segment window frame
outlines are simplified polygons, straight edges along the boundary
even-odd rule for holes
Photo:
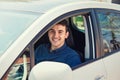
[[[88,34],[90,41],[89,39],[89,43],[92,43],[90,45],[93,47],[89,47],[90,55],[90,59],[89,60],[93,59],[91,60],[95,59],[96,57],[96,51],[98,50],[95,50],[99,48],[96,48],[96,43],[99,41],[95,40],[95,37],[98,35],[94,35],[97,33],[92,32],[93,29],[93,31],[97,29],[95,28],[94,28],[92,20],[93,16],[93,14],[92,16],[93,11],[90,7],[89,9],[84,9],[80,10],[82,9],[78,10],[75,10],[64,14],[59,16],[48,24],[46,24],[48,25],[44,27],[34,38],[31,42],[32,46],[32,48],[33,48],[34,48],[34,44],[48,31],[51,27],[53,25],[63,19],[65,19],[72,16],[80,14],[84,14],[87,13],[88,15],[88,12],[91,17],[91,21],[90,23],[89,21],[89,25],[87,25],[89,29],[88,30],[90,31],[87,31],[91,34]],[[91,39],[91,35],[92,33],[92,37]],[[34,63],[32,67],[35,65]],[[32,50],[33,55],[34,53]],[[90,20],[88,19],[87,19],[88,21]],[[91,27],[92,24],[92,28],[89,27]],[[86,61],[87,63],[89,62],[87,61]],[[77,68],[80,66],[76,67]],[[34,50],[34,49],[31,49],[33,50]],[[94,58],[93,57],[94,54]],[[91,25],[90,24],[91,22]],[[92,44],[93,43],[95,44]],[[81,67],[81,64],[80,65]]]

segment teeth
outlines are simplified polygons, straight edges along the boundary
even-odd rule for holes
[[[55,41],[55,42],[59,40],[55,38],[55,39],[52,40]]]
[[[53,41],[58,41],[58,39],[53,39]]]

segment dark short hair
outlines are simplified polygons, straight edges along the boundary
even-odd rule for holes
[[[56,24],[60,24],[66,27],[66,31],[68,31],[68,21],[67,20],[63,20],[59,22]]]

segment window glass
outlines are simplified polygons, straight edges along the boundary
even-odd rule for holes
[[[0,45],[3,45],[1,46],[0,47],[0,55],[2,55],[9,46],[17,39],[19,35],[25,31],[33,22],[34,20],[35,22],[36,18],[38,18],[39,15],[35,13],[26,12],[12,11],[4,11],[6,10],[2,11],[1,9],[0,14]]]
[[[17,58],[17,60],[15,62],[10,68],[3,78],[3,80],[26,80],[29,72],[30,70],[30,56],[29,52],[25,51],[24,54]]]
[[[120,49],[120,14],[119,13],[111,12],[98,11],[97,14],[99,22],[100,27],[101,29],[103,40],[104,49],[104,53],[107,53]]]

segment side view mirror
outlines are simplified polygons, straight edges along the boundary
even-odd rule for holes
[[[46,62],[41,62],[34,66],[31,71],[28,78],[30,80],[73,80],[72,77],[72,70],[71,69],[67,64],[56,62],[44,61]]]

